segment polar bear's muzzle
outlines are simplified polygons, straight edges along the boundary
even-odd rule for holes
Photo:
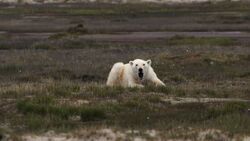
[[[142,79],[144,74],[143,71],[143,69],[142,68],[139,68],[138,72],[139,71],[138,75],[140,79]]]
[[[144,74],[142,73],[140,73],[138,74],[140,79],[142,79]]]

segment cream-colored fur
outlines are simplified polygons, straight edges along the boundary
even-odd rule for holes
[[[107,84],[109,86],[113,86],[132,87],[143,87],[142,83],[143,84],[145,82],[151,82],[157,86],[165,86],[165,84],[159,79],[151,66],[151,60],[149,60],[145,61],[140,59],[136,59],[133,61],[128,62],[130,63],[124,64],[120,62],[114,64],[110,72],[108,77]],[[142,69],[141,72],[144,75],[140,77],[139,74],[139,69]]]

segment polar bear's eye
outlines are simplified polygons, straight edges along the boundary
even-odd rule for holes
[[[138,66],[138,64],[135,65]]]
[[[142,65],[145,66],[145,64]]]

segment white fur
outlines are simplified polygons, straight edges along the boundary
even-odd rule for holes
[[[149,60],[145,61],[140,59],[136,59],[133,61],[128,62],[130,63],[124,64],[120,62],[114,64],[110,72],[108,77],[107,84],[109,86],[113,86],[132,87],[144,87],[142,84],[145,82],[151,82],[157,86],[165,86],[165,84],[159,79],[151,66],[151,60]],[[143,70],[143,78],[139,77],[138,72],[139,74],[139,68],[142,68]]]

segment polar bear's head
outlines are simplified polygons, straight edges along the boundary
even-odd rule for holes
[[[139,79],[143,80],[147,74],[149,67],[150,69],[151,64],[151,60],[147,60],[147,61],[140,59],[135,59],[134,61],[130,61],[129,63],[132,67],[132,69],[134,76],[139,78]]]

